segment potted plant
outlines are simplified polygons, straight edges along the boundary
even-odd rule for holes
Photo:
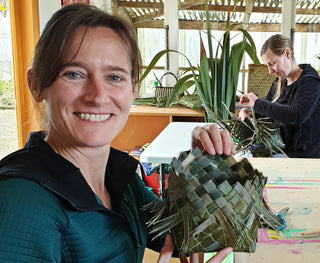
[[[195,90],[201,101],[202,106],[205,111],[205,121],[210,122],[215,121],[206,109],[211,110],[222,119],[228,118],[229,112],[235,112],[235,106],[238,77],[244,52],[247,53],[255,64],[260,64],[259,60],[256,54],[256,48],[253,39],[245,29],[237,28],[238,24],[230,23],[230,12],[228,17],[226,29],[220,41],[219,39],[217,48],[214,52],[212,43],[213,39],[211,32],[208,5],[208,1],[205,0],[206,24],[206,32],[208,36],[208,55],[205,51],[201,59],[200,65],[195,66],[191,64],[190,60],[182,53],[178,51],[168,49],[158,52],[154,57],[147,68],[144,72],[139,81],[141,82],[149,73],[163,55],[169,52],[175,52],[185,57],[190,66],[183,73],[181,77],[174,86],[167,100],[166,107],[171,106],[175,99],[191,87],[195,87]],[[240,42],[231,46],[230,34],[232,30],[238,30],[243,36],[243,40]]]

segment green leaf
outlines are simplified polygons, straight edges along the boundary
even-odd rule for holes
[[[176,51],[168,49],[161,51],[157,53],[149,64],[148,66],[140,78],[138,82],[139,85],[145,78],[154,67],[163,55],[168,53],[171,52],[176,52]]]
[[[195,85],[194,80],[190,81],[188,81],[189,79],[194,77],[194,75],[193,74],[189,74],[187,75],[186,75],[177,82],[174,86],[172,90],[167,99],[166,106],[167,107],[169,107],[173,102],[176,97],[184,92],[189,88]]]

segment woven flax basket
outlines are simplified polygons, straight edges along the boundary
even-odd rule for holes
[[[167,99],[171,92],[173,88],[173,86],[169,87],[167,86],[163,86],[163,84],[162,83],[165,77],[170,76],[174,77],[174,78],[177,83],[178,79],[174,74],[175,73],[169,72],[165,72],[162,76],[159,81],[159,86],[156,87],[155,94],[156,99],[159,103],[162,101],[166,102]]]
[[[179,157],[174,159],[171,164],[168,186],[166,194],[165,206],[160,213],[163,219],[157,219],[153,224],[153,231],[162,234],[170,231],[181,253],[195,253],[214,252],[225,247],[232,247],[234,251],[243,252],[254,252],[261,218],[270,226],[275,229],[282,225],[278,217],[269,210],[262,196],[265,183],[267,179],[263,174],[253,168],[247,159],[242,159],[239,163],[231,156],[212,156],[195,149],[189,154],[183,151]]]
[[[264,99],[266,96],[270,88],[272,83],[275,78],[274,76],[269,74],[267,66],[263,64],[249,64],[248,69],[248,84],[247,89],[248,93],[253,92],[260,98]]]

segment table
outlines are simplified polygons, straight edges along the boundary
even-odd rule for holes
[[[263,172],[264,175],[268,177],[268,181],[265,190],[265,198],[273,210],[278,211],[286,207],[290,208],[288,212],[285,216],[287,223],[287,227],[279,233],[262,229],[259,230],[259,235],[257,249],[254,254],[235,253],[235,263],[242,263],[286,262],[295,263],[301,262],[305,263],[314,262],[319,262],[320,254],[320,235],[314,237],[306,238],[300,235],[301,231],[320,229],[319,223],[320,213],[320,204],[319,200],[320,194],[320,159],[270,158],[250,158],[249,160],[254,167]]]
[[[170,122],[166,127],[152,142],[146,150],[141,154],[140,158],[140,162],[145,163],[160,163],[160,184],[159,195],[163,197],[164,193],[165,185],[165,176],[164,165],[171,162],[174,157],[178,156],[179,152],[183,151],[190,150],[191,146],[191,133],[193,129],[197,126],[205,125],[207,123],[199,122]]]
[[[153,106],[141,105],[136,105],[131,108],[128,119],[125,126],[112,142],[112,147],[122,151],[126,151],[130,152],[135,146],[142,146],[146,143],[151,143],[169,123],[178,121],[189,122],[204,122],[203,111],[201,110],[190,109],[181,107],[159,108]]]
[[[152,142],[146,150],[141,154],[140,159],[141,162],[152,163],[170,163],[173,158],[177,156],[179,152],[189,150],[191,147],[191,133],[193,129],[197,126],[202,126],[206,124],[202,122],[170,122],[165,128]]]
[[[287,227],[279,233],[264,229],[259,229],[259,237],[256,251],[252,254],[240,253],[235,253],[235,263],[249,263],[282,262],[299,263],[319,262],[320,254],[320,235],[308,238],[300,236],[300,232],[307,230],[311,230],[320,229],[318,222],[320,217],[320,159],[275,158],[249,158],[250,163],[269,178],[265,190],[265,198],[273,210],[278,211],[288,206],[289,210],[285,216],[287,223]],[[173,157],[178,156],[179,152],[190,149],[191,145],[191,131],[196,126],[205,124],[201,123],[172,122],[167,126],[142,154],[140,160],[143,162],[157,162],[170,163]],[[162,182],[161,191],[164,191],[164,182]]]

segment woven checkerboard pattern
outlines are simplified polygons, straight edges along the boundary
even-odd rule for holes
[[[262,196],[265,183],[267,179],[258,171],[251,166],[247,159],[242,159],[239,163],[231,156],[213,156],[203,153],[198,148],[189,153],[182,152],[179,157],[173,160],[169,174],[169,181],[166,196],[166,217],[180,217],[179,223],[171,229],[176,244],[182,253],[213,252],[225,247],[230,247],[239,252],[254,252],[256,244],[261,215],[272,224],[277,225],[277,218],[268,211]]]

